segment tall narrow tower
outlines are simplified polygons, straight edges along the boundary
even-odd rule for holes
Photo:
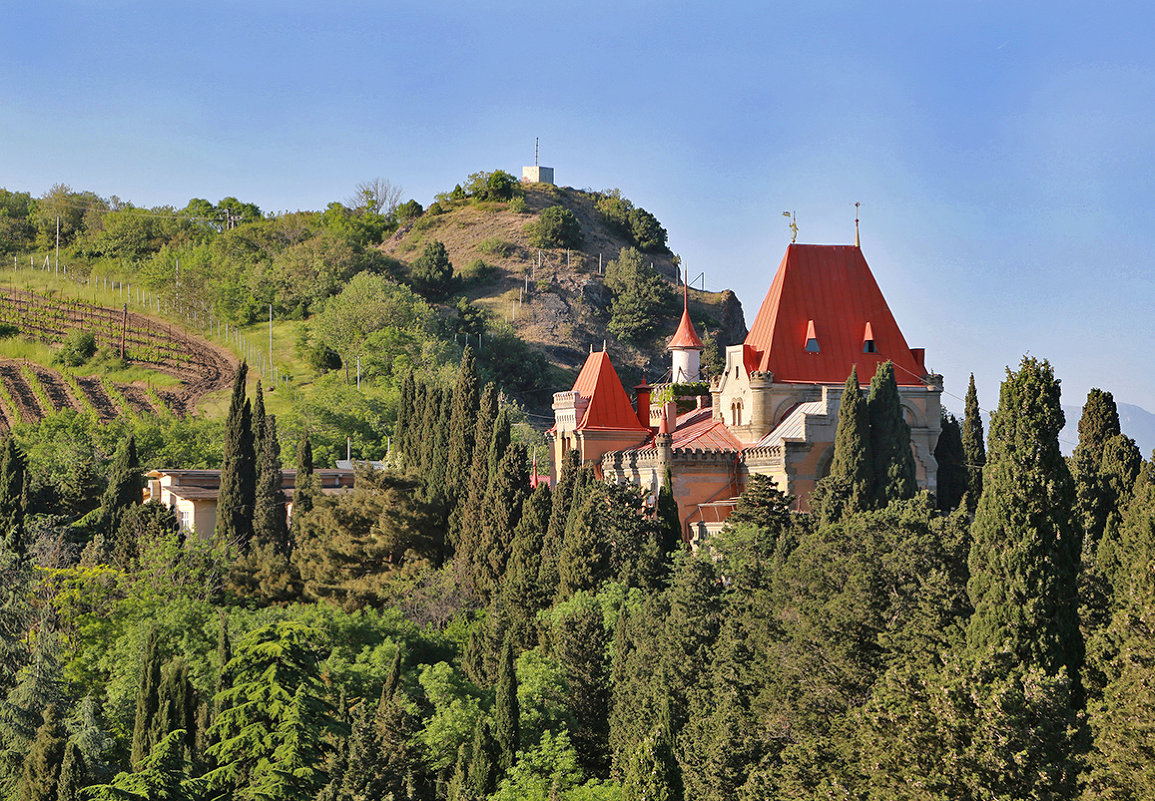
[[[675,383],[684,382],[696,382],[700,380],[700,361],[703,344],[696,332],[690,317],[688,306],[688,272],[683,285],[683,297],[684,305],[683,312],[677,331],[666,347],[672,354],[672,364],[671,381]]]

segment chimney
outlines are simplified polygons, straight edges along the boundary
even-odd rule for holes
[[[650,403],[651,387],[643,380],[642,384],[634,387],[636,394],[636,413],[639,423],[646,428],[650,428]]]
[[[671,434],[675,430],[677,413],[676,402],[672,400],[666,402],[663,407],[663,412],[658,434]]]

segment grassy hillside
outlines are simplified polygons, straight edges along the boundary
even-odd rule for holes
[[[597,349],[606,341],[619,365],[631,374],[645,366],[652,378],[669,367],[663,344],[677,327],[679,309],[657,322],[658,335],[641,342],[626,342],[607,332],[612,297],[604,285],[605,266],[632,242],[613,227],[595,205],[602,194],[541,184],[522,185],[525,203],[471,200],[443,201],[397,231],[381,247],[382,252],[407,263],[419,257],[425,244],[435,240],[444,243],[466,297],[498,319],[509,324],[515,333],[547,355],[551,362],[570,371],[580,366],[591,345]],[[714,335],[722,347],[741,340],[746,333],[741,307],[732,292],[708,292],[690,289],[690,309],[700,333]],[[572,212],[580,224],[583,243],[575,248],[535,248],[526,227],[550,206],[560,206]],[[644,259],[675,288],[679,279],[675,256],[664,248],[642,254]]]

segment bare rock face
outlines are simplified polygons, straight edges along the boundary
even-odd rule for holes
[[[719,321],[721,326],[717,334],[719,347],[724,348],[730,345],[739,344],[744,341],[748,333],[742,306],[736,295],[730,290],[724,290],[721,294]]]

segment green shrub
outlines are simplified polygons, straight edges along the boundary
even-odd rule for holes
[[[495,267],[478,258],[469,263],[459,274],[462,281],[471,283],[485,280],[494,272]]]
[[[0,325],[0,339],[14,337],[19,334],[19,328],[14,325],[4,323]]]
[[[526,200],[521,195],[510,199],[508,206],[509,210],[515,213],[522,214],[528,213],[529,209]]]
[[[66,336],[57,358],[60,363],[70,367],[76,367],[85,363],[95,355],[97,347],[94,335],[90,332],[77,329],[73,329]]]
[[[436,300],[443,298],[451,292],[455,284],[454,270],[443,242],[434,240],[427,243],[421,256],[411,264],[410,279],[415,289],[429,299]]]
[[[508,257],[516,252],[517,246],[514,244],[496,237],[489,237],[478,243],[477,248],[480,252],[502,257]]]
[[[526,224],[525,230],[533,246],[544,248],[579,248],[583,240],[580,224],[573,212],[560,206],[552,206],[542,211],[536,220]]]
[[[343,363],[339,354],[325,343],[319,343],[306,352],[306,361],[312,369],[319,373],[323,373],[342,368]]]

